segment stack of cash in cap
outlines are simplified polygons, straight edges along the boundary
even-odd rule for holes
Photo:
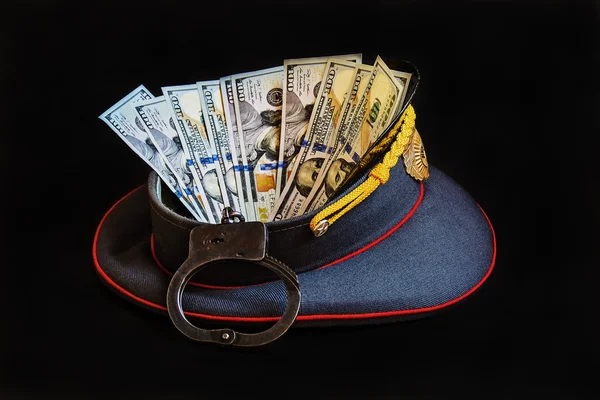
[[[373,65],[363,65],[361,53],[335,56],[284,60],[283,66],[229,76],[187,85],[163,87],[161,96],[155,97],[142,85],[123,98],[100,116],[136,153],[152,167],[193,216],[200,222],[219,223],[223,209],[228,206],[241,213],[247,221],[269,221],[287,219],[313,210],[325,204],[368,149],[382,134],[401,110],[411,74],[389,69],[379,56]]]

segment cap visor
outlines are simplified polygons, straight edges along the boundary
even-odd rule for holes
[[[409,214],[400,216],[393,228],[356,251],[318,269],[298,274],[302,296],[302,302],[296,325],[338,325],[374,323],[419,316],[447,307],[464,299],[480,287],[492,271],[496,254],[495,236],[489,219],[466,191],[439,170],[430,167],[430,179],[423,184],[419,201]],[[98,226],[93,245],[93,255],[97,272],[107,285],[130,301],[157,311],[166,312],[166,295],[170,277],[153,256],[151,241],[152,230],[147,191],[145,185],[131,192],[110,208]],[[281,281],[228,289],[213,289],[189,284],[183,296],[183,307],[189,317],[234,322],[238,324],[276,321],[283,312],[286,302],[286,291]],[[391,179],[384,187],[388,190],[403,190]],[[343,217],[352,218],[352,211]]]

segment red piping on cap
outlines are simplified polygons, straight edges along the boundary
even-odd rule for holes
[[[420,183],[420,192],[417,200],[409,211],[401,221],[383,235],[372,242],[357,250],[347,255],[327,264],[312,270],[312,271],[326,268],[347,260],[373,247],[386,238],[402,226],[407,221],[411,218],[422,202],[424,194],[424,186],[422,180]],[[262,285],[271,282],[267,282],[242,286],[223,286],[204,284],[189,281],[188,284],[193,286],[211,289],[236,289],[246,287]],[[159,260],[155,251],[154,236],[152,232],[150,239],[150,246],[152,255],[158,267],[169,276],[172,277],[173,273],[163,266]]]
[[[411,218],[414,213],[418,208],[423,200],[424,194],[424,186],[422,181],[420,181],[420,191],[419,196],[416,202],[411,209],[405,216],[401,221],[384,234],[370,243],[359,249],[349,254],[334,261],[317,269],[323,269],[334,265],[347,260],[373,247],[389,236],[403,225],[407,221]]]
[[[466,298],[474,292],[487,280],[491,273],[495,264],[497,248],[496,247],[496,237],[492,224],[482,208],[478,205],[490,227],[493,241],[493,253],[489,269],[484,276],[477,284],[464,294],[454,299],[439,305],[422,308],[381,312],[349,314],[329,314],[299,315],[296,319],[300,321],[317,320],[344,319],[359,319],[376,318],[414,314],[429,312],[441,309],[454,304]],[[117,291],[133,300],[152,308],[167,312],[167,307],[149,301],[139,297],[129,292],[114,282],[101,268],[97,256],[97,242],[102,225],[114,208],[132,194],[142,187],[142,185],[125,196],[117,202],[109,209],[100,222],[96,231],[92,249],[94,262],[98,273],[105,281]],[[212,320],[244,322],[270,322],[277,321],[280,317],[240,317],[222,316],[188,312],[184,312],[188,316]],[[367,245],[357,252],[351,254],[354,256],[378,243],[397,229],[404,222],[404,218],[402,221],[381,237]],[[329,266],[341,261],[341,259],[328,265]],[[343,259],[346,260],[352,255],[348,255]]]

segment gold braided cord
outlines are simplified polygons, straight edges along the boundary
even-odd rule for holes
[[[379,185],[384,184],[388,181],[390,174],[390,169],[396,165],[401,154],[403,154],[411,139],[415,126],[416,115],[412,106],[410,104],[392,130],[396,136],[396,138],[390,149],[385,155],[382,161],[371,170],[366,181],[349,193],[317,214],[310,222],[310,229],[314,232],[319,222],[326,220],[331,225],[349,211],[359,204],[371,194]]]

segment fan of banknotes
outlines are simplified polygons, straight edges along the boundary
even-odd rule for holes
[[[335,56],[284,60],[282,66],[185,85],[162,87],[162,95],[156,98],[142,85],[123,98],[100,116],[129,146],[138,155],[149,164],[195,218],[202,222],[219,223],[224,208],[229,207],[241,213],[247,221],[269,221],[287,219],[313,210],[325,204],[368,149],[375,142],[401,110],[411,74],[389,69],[379,56],[373,65],[363,65],[361,53]]]

